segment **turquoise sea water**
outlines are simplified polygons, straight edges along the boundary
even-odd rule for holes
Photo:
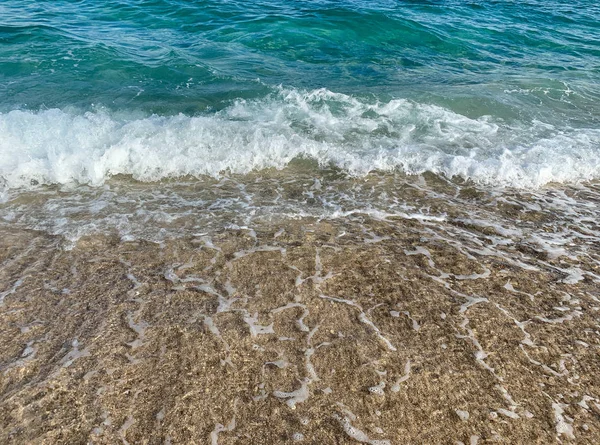
[[[174,0],[95,2],[6,0],[0,3],[0,176],[5,188],[29,187],[33,184],[102,184],[116,173],[147,181],[188,175],[220,177],[228,172],[244,173],[269,167],[283,168],[295,158],[310,158],[358,176],[374,170],[456,175],[494,186],[537,187],[553,181],[574,182],[600,177],[600,6],[592,0],[507,1],[194,1]]]

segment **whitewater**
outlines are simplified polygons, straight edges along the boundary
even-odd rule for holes
[[[110,112],[102,108],[84,113],[73,110],[11,111],[0,115],[0,173],[5,187],[16,188],[44,184],[78,184],[100,185],[113,175],[128,175],[139,181],[159,181],[166,178],[206,175],[217,178],[229,173],[242,174],[269,168],[281,169],[297,158],[314,159],[321,167],[334,166],[352,175],[365,175],[373,171],[401,171],[415,176],[427,171],[451,177],[458,176],[482,184],[524,188],[542,186],[550,182],[575,182],[597,179],[600,174],[600,129],[561,127],[536,121],[528,125],[516,123],[508,124],[491,116],[469,118],[438,106],[397,99],[386,103],[362,100],[323,89],[306,92],[282,90],[263,100],[239,100],[217,113],[193,116],[180,114],[169,116],[150,115],[144,116],[130,112]]]

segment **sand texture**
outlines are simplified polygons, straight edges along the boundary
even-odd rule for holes
[[[402,218],[374,219],[363,215],[352,219],[322,220],[300,218],[248,229],[227,229],[163,242],[125,241],[109,236],[84,236],[68,251],[59,238],[30,230],[4,229],[0,243],[0,440],[3,444],[265,444],[270,443],[351,444],[486,444],[600,443],[600,297],[597,264],[598,246],[587,247],[587,255],[554,256],[524,244],[505,251],[489,240],[502,238],[494,229]]]

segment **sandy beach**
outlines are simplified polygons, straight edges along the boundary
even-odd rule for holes
[[[66,249],[63,238],[25,229],[2,229],[0,283],[0,442],[8,444],[93,444],[270,443],[471,444],[596,443],[600,440],[600,370],[598,315],[600,308],[598,244],[588,244],[580,255],[570,253],[575,243],[559,256],[532,244],[511,242],[510,230],[465,224],[460,218],[375,217],[359,214],[338,219],[288,218],[247,228],[231,228],[161,242],[127,241],[108,235],[85,236]],[[550,216],[514,206],[506,217],[531,223],[540,230]]]

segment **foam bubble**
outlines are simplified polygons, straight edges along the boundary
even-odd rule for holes
[[[588,180],[600,177],[600,129],[559,128],[542,122],[509,123],[487,116],[476,119],[467,117],[438,106],[397,99],[384,102],[357,98],[323,89],[305,92],[281,88],[275,93],[254,101],[238,100],[218,113],[195,116],[178,115],[166,116],[117,113],[102,109],[85,112],[55,109],[35,111],[14,110],[0,115],[0,176],[8,188],[29,187],[33,184],[59,184],[80,183],[99,185],[112,175],[126,174],[143,181],[154,181],[174,177],[207,175],[217,177],[227,172],[242,173],[273,167],[282,168],[298,157],[312,158],[322,165],[334,165],[353,175],[362,175],[374,170],[390,171],[398,168],[412,175],[428,171],[449,176],[458,175],[478,182],[501,186],[536,187],[553,181],[566,182]]]

